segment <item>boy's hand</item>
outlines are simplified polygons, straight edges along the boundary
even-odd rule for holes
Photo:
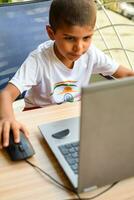
[[[0,122],[0,149],[4,148],[2,147],[7,147],[9,145],[10,129],[12,129],[14,137],[15,144],[16,142],[17,144],[20,140],[19,135],[20,130],[24,133],[27,138],[28,138],[29,133],[28,132],[24,125],[23,125],[14,119],[1,119]]]

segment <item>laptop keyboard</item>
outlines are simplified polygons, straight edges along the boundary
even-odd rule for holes
[[[59,146],[59,148],[65,159],[68,163],[71,168],[75,174],[78,174],[78,170],[79,156],[79,142],[75,142],[71,143]]]

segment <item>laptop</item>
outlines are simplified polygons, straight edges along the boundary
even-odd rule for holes
[[[93,83],[86,87],[82,88],[81,112],[80,117],[76,117],[45,124],[39,125],[39,128],[42,134],[59,163],[75,189],[77,189],[78,193],[90,190],[91,188],[103,186],[130,177],[134,175],[134,78],[124,78],[119,80],[113,80],[95,83]]]

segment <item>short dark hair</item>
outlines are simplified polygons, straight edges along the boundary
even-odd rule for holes
[[[94,28],[96,20],[96,7],[94,1],[95,0],[53,0],[50,7],[49,16],[49,21],[51,28],[52,26],[53,31],[55,31],[64,24],[73,26],[74,25],[81,25],[79,26],[87,25],[92,26],[90,27]]]

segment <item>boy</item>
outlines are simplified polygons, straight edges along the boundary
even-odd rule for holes
[[[96,8],[93,0],[53,0],[50,8],[49,19],[49,24],[46,28],[48,34],[51,40],[42,44],[34,51],[30,54],[16,74],[10,81],[6,88],[1,92],[0,97],[0,148],[8,146],[9,142],[9,130],[12,129],[14,134],[14,138],[15,142],[19,142],[19,130],[22,130],[28,138],[28,132],[25,126],[16,121],[12,108],[12,104],[19,94],[26,90],[27,90],[25,98],[25,109],[31,109],[39,107],[43,107],[50,104],[59,104],[66,101],[75,101],[80,99],[80,87],[88,84],[92,72],[93,73],[101,73],[104,75],[112,75],[117,78],[128,76],[133,76],[134,72],[116,63],[110,59],[95,47],[91,44],[96,20]]]

